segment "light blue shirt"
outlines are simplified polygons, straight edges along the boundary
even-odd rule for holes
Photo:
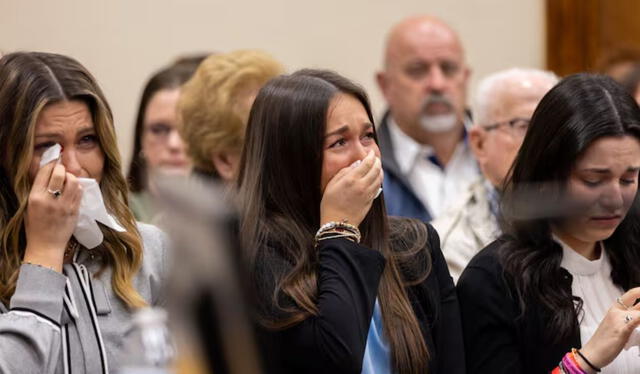
[[[374,309],[368,334],[362,367],[362,374],[392,374],[389,346],[383,333],[383,320],[380,306],[377,297],[376,299]]]

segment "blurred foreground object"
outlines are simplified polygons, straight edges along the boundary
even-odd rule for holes
[[[246,294],[240,265],[240,251],[237,238],[237,220],[235,212],[226,204],[225,192],[222,187],[196,178],[186,179],[165,177],[158,180],[158,204],[164,211],[164,228],[170,236],[174,246],[171,275],[168,284],[167,308],[170,316],[170,324],[178,345],[178,373],[195,373],[206,372],[242,374],[261,373],[253,332],[245,305]]]
[[[138,310],[133,318],[133,322],[134,326],[131,332],[131,338],[126,350],[127,356],[123,359],[122,368],[118,373],[121,374],[169,374],[171,366],[175,358],[175,350],[171,340],[167,326],[167,315],[166,311],[160,308],[154,308],[149,307]]]

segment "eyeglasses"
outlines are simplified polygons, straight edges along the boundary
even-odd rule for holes
[[[490,131],[495,130],[508,124],[510,130],[513,135],[520,137],[524,137],[526,133],[530,123],[530,119],[522,118],[517,117],[507,121],[499,122],[483,127],[486,131]]]
[[[175,127],[168,124],[162,123],[156,123],[151,125],[144,128],[144,131],[147,132],[151,139],[155,141],[162,142],[166,142],[169,138],[170,134],[174,131],[178,131]]]

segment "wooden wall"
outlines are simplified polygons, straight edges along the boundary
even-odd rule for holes
[[[616,54],[633,54],[638,53],[640,62],[640,1],[636,0],[546,0],[546,45],[546,54],[547,68],[554,71],[561,76],[582,71],[596,71],[606,58]]]

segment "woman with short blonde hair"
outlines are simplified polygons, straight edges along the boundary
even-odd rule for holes
[[[283,72],[282,66],[265,52],[252,50],[241,50],[210,56],[201,63],[194,75],[183,87],[178,107],[181,118],[181,134],[187,144],[188,154],[192,159],[196,173],[228,181],[234,179],[244,139],[244,133],[252,103],[259,89],[268,81]]]

